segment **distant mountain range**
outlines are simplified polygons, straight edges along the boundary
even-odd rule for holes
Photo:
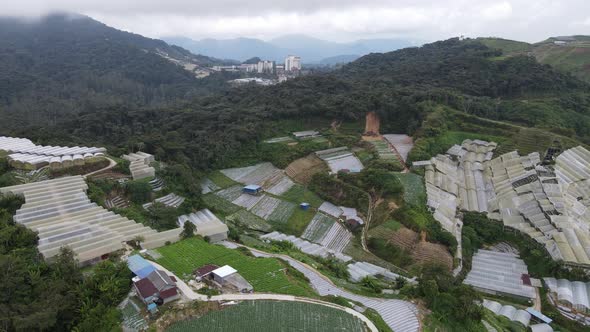
[[[301,57],[303,63],[311,63],[334,64],[342,61],[349,62],[363,55],[371,53],[383,53],[411,46],[419,46],[410,40],[398,39],[373,39],[359,40],[347,43],[340,43],[323,40],[303,35],[287,35],[267,41],[258,39],[244,38],[226,39],[222,40],[214,39],[193,40],[185,37],[166,37],[162,39],[171,44],[177,45],[187,49],[194,53],[222,59],[232,59],[244,61],[253,57],[278,61],[283,61],[287,55],[297,55]]]
[[[544,41],[532,44],[524,42],[517,41],[498,38],[478,38],[478,40],[489,47],[502,50],[503,56],[508,57],[518,55],[529,55],[533,56],[541,63],[550,65],[560,70],[568,72],[579,78],[590,82],[590,36],[578,35],[572,36],[551,37]]]

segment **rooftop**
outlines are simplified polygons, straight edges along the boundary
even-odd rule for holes
[[[226,265],[213,271],[211,272],[214,274],[220,277],[220,278],[224,278],[233,274],[237,272],[238,271],[228,265]]]

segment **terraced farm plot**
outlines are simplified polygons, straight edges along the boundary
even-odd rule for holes
[[[426,196],[423,178],[419,175],[411,173],[394,173],[397,178],[399,179],[403,186],[404,190],[404,201],[409,204],[416,205],[422,204],[425,197]]]
[[[307,184],[310,182],[312,176],[316,174],[316,173],[327,172],[329,169],[326,164],[319,158],[315,154],[311,154],[303,158],[300,158],[294,161],[285,168],[285,173],[294,180],[300,183]]]
[[[281,201],[278,199],[264,194],[263,198],[249,211],[266,220],[268,220],[270,216],[273,212],[279,205]]]
[[[370,142],[375,148],[380,158],[380,159],[389,160],[396,160],[398,159],[396,154],[392,151],[388,143],[382,140],[376,140],[374,141],[370,141]]]
[[[220,211],[225,214],[230,214],[234,213],[240,209],[240,207],[236,205],[213,193],[210,193],[205,195],[201,196],[203,201],[207,207],[215,211]]]
[[[206,194],[220,189],[220,187],[216,185],[213,181],[208,178],[205,178],[201,180],[200,184],[201,188],[201,192],[202,194]]]
[[[332,218],[322,213],[317,213],[307,227],[303,233],[302,238],[306,239],[312,242],[320,243],[330,229],[336,221]]]
[[[286,192],[290,189],[295,185],[295,183],[285,175],[281,174],[281,175],[277,181],[266,190],[268,192],[275,195],[281,195]]]
[[[266,197],[266,195],[262,195],[258,196],[244,193],[239,196],[239,197],[232,201],[232,203],[245,208],[249,210],[253,207],[265,197]]]
[[[215,194],[224,199],[230,202],[232,202],[242,195],[243,187],[239,185],[235,185],[235,186],[230,187],[217,192]]]
[[[256,292],[268,292],[286,294],[298,296],[314,296],[315,293],[308,284],[288,276],[285,272],[286,263],[274,258],[258,258],[247,256],[236,250],[229,249],[219,245],[210,244],[198,238],[190,238],[156,249],[163,256],[156,261],[180,277],[191,276],[193,270],[207,264],[215,264],[219,266],[229,265],[236,269],[245,279],[251,283]]]
[[[308,303],[279,301],[246,301],[222,310],[210,312],[199,318],[177,322],[171,325],[165,332],[206,331],[251,332],[265,331],[296,332],[304,331],[309,332],[330,332],[334,331],[361,332],[367,331],[364,323],[359,319],[343,311],[321,305]]]
[[[294,212],[296,208],[296,205],[290,202],[284,201],[280,201],[279,205],[277,206],[267,219],[272,222],[287,223]]]
[[[266,232],[271,230],[272,226],[263,219],[245,210],[241,209],[230,216],[227,217],[228,219],[237,221],[238,222],[253,230],[265,231]]]
[[[264,143],[286,143],[295,142],[295,138],[294,140],[293,138],[288,136],[283,136],[285,137],[278,137],[265,140]]]

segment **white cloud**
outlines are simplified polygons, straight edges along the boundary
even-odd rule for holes
[[[483,18],[490,20],[496,20],[505,19],[511,16],[512,12],[512,6],[508,1],[504,1],[499,3],[493,4],[484,8],[482,11]]]
[[[57,10],[76,12],[88,15],[115,27],[153,37],[181,35],[196,39],[207,38],[231,38],[241,36],[268,39],[287,34],[301,33],[324,39],[343,40],[378,37],[404,37],[412,39],[435,40],[461,35],[472,36],[497,36],[528,41],[540,41],[550,36],[589,33],[582,28],[590,25],[590,0],[372,0],[259,0],[218,0],[214,1],[192,0],[33,0],[9,1],[5,0],[0,15],[37,15]]]

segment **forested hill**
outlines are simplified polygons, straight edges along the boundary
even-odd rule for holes
[[[479,41],[451,39],[425,45],[419,48],[408,48],[393,52],[367,55],[344,67],[339,76],[358,82],[363,82],[375,86],[411,86],[423,89],[441,88],[452,89],[472,96],[511,97],[528,95],[551,94],[585,88],[585,84],[538,62],[533,58],[525,56],[517,56],[504,59],[496,58],[502,54],[500,50],[488,48]]]
[[[577,35],[577,36],[551,37],[544,41],[532,44],[524,42],[517,41],[498,38],[480,38],[477,40],[492,48],[502,50],[502,57],[509,57],[517,55],[525,55],[532,56],[542,63],[550,65],[564,72],[567,72],[590,83],[590,36]]]
[[[133,107],[162,106],[181,98],[196,94],[208,83],[197,80],[194,74],[184,69],[178,63],[206,66],[214,64],[219,60],[193,54],[179,47],[169,45],[164,42],[117,30],[84,16],[59,14],[48,16],[36,21],[27,21],[11,18],[0,18],[0,115],[5,119],[14,119],[23,123],[52,122],[83,109],[117,105],[127,105]]]

